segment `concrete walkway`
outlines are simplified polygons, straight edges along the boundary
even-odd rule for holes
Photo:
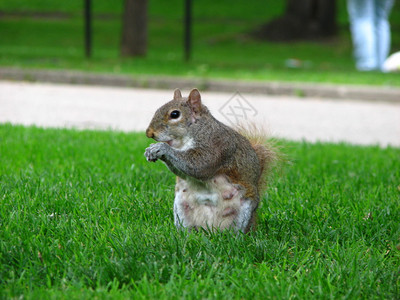
[[[276,96],[299,96],[305,97],[351,100],[366,100],[371,101],[400,103],[400,88],[384,86],[346,85],[299,82],[251,81],[225,79],[203,78],[173,77],[167,76],[131,75],[99,73],[95,73],[67,70],[53,70],[27,69],[0,67],[0,80],[42,82],[60,84],[79,84],[100,86],[148,88],[172,90],[177,87],[189,89],[193,87],[197,87],[204,91],[232,93],[234,91],[239,91],[245,93]]]
[[[323,98],[301,98],[286,96],[274,96],[209,92],[202,92],[202,100],[210,109],[216,118],[226,123],[245,122],[253,122],[265,128],[274,136],[294,140],[339,142],[343,141],[355,144],[370,145],[378,144],[382,146],[392,145],[400,147],[400,103],[347,101]],[[9,122],[13,124],[34,125],[45,127],[62,127],[84,129],[109,129],[127,131],[144,131],[157,108],[172,98],[173,90],[161,90],[73,85],[52,84],[0,81],[0,123]],[[183,95],[187,96],[188,90],[183,90]]]

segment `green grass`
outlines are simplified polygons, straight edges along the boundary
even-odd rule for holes
[[[179,298],[200,299],[306,299],[353,299],[398,298],[400,294],[400,252],[395,247],[399,242],[400,148],[361,147],[342,144],[318,144],[282,142],[292,164],[273,180],[261,207],[258,230],[250,234],[216,233],[190,233],[177,231],[173,224],[172,208],[174,189],[174,176],[160,163],[145,162],[143,151],[150,141],[141,133],[130,133],[60,130],[6,125],[0,127],[0,298],[53,299],[111,298],[116,299],[138,298],[147,299]]]
[[[22,0],[1,0],[0,10],[7,12],[41,11],[48,12],[58,11],[69,14],[65,19],[44,19],[29,17],[0,17],[0,66],[9,66],[25,68],[74,69],[95,72],[140,75],[164,75],[209,78],[228,78],[248,80],[301,81],[329,83],[370,84],[392,86],[400,86],[400,76],[396,74],[362,73],[355,71],[345,3],[343,0],[338,1],[339,34],[337,38],[324,41],[285,43],[260,42],[251,38],[248,33],[267,21],[283,13],[285,1],[259,0],[250,3],[246,0],[235,0],[234,5],[229,1],[194,1],[193,58],[189,63],[183,63],[183,1],[149,1],[149,44],[148,55],[143,58],[120,58],[119,51],[121,28],[121,14],[123,1],[113,1],[99,0],[93,1],[93,9],[95,13],[94,28],[94,49],[93,58],[88,60],[83,57],[83,38],[82,1]],[[393,41],[392,51],[400,51],[400,4],[397,3],[391,15]],[[297,69],[288,68],[285,63],[289,58],[295,58],[304,62],[304,67]],[[110,18],[100,18],[106,13]]]

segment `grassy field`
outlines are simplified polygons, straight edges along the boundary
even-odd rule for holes
[[[43,129],[5,125],[0,126],[0,298],[49,299],[79,299],[96,297],[102,299],[161,299],[165,298],[210,299],[342,299],[394,299],[400,297],[400,251],[395,248],[399,242],[400,148],[361,147],[342,144],[319,144],[281,142],[292,162],[273,180],[260,209],[259,228],[251,234],[178,232],[174,227],[172,211],[174,176],[160,163],[151,164],[145,161],[143,151],[150,141],[141,133],[126,133]]]
[[[0,66],[9,66],[27,68],[73,69],[97,72],[139,75],[144,74],[212,78],[230,78],[248,80],[268,80],[299,81],[400,86],[400,78],[399,74],[361,73],[355,71],[346,9],[344,0],[338,0],[339,35],[334,39],[307,42],[275,43],[257,41],[250,37],[249,33],[266,21],[281,15],[284,10],[284,1],[260,0],[255,1],[235,0],[234,5],[229,1],[194,1],[193,58],[188,64],[183,62],[183,1],[178,0],[164,1],[159,0],[149,1],[149,53],[145,58],[122,59],[119,54],[122,1],[93,0],[93,9],[95,14],[94,27],[94,51],[93,58],[88,60],[83,57],[83,26],[82,9],[83,5],[81,0],[62,1],[44,0],[1,0],[0,10],[6,13],[0,20]],[[400,3],[396,3],[391,16],[393,40],[392,51],[400,51]],[[35,15],[9,15],[23,12],[60,12],[65,14],[57,17],[39,17]],[[287,66],[287,59],[298,59],[302,66],[294,69]]]

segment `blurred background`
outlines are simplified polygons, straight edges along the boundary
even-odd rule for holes
[[[186,0],[153,1],[137,0],[94,0],[90,1],[78,0],[61,1],[47,0],[0,0],[0,66],[26,68],[78,70],[116,74],[155,75],[253,80],[299,81],[323,83],[370,84],[390,86],[400,86],[400,73],[356,72],[346,4],[346,0],[239,0],[229,1],[193,0],[190,9],[191,13],[190,48],[186,48],[189,52],[185,54],[185,22],[188,11]],[[400,3],[396,0],[390,16],[392,38],[391,53],[400,51]],[[85,5],[91,4],[91,49],[85,49]]]

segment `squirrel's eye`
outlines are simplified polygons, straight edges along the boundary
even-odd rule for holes
[[[171,119],[175,119],[179,118],[180,114],[180,112],[181,111],[175,110],[170,113],[170,117]]]

